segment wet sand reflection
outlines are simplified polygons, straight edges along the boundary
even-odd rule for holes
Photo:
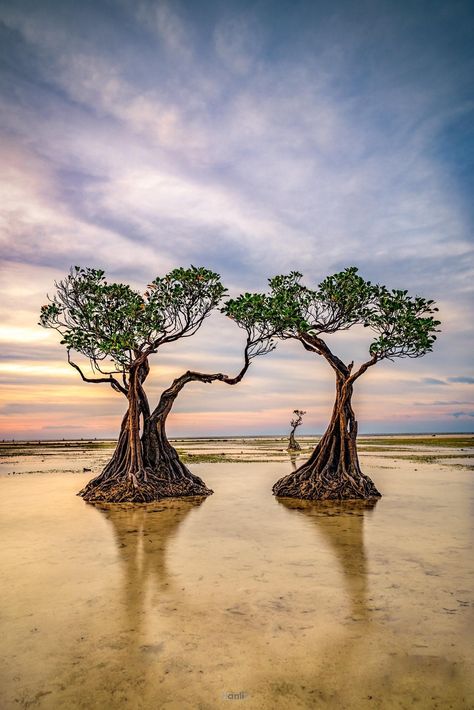
[[[77,480],[66,475],[4,482],[3,515],[9,522],[3,526],[2,569],[4,576],[1,708],[27,707],[100,709],[229,708],[227,693],[244,693],[247,710],[286,710],[290,708],[460,708],[471,708],[473,696],[468,664],[471,657],[467,626],[470,598],[467,503],[473,480],[454,468],[448,483],[444,474],[417,476],[411,470],[386,473],[384,488],[396,487],[396,492],[375,503],[317,503],[271,497],[271,483],[285,472],[272,465],[215,464],[205,474],[216,495],[206,499],[170,500],[144,506],[92,506],[76,498]]]
[[[112,528],[115,541],[122,561],[125,577],[126,595],[128,599],[132,589],[140,590],[138,596],[142,596],[144,588],[148,580],[152,579],[159,589],[163,590],[171,584],[167,564],[167,552],[170,542],[177,537],[180,526],[191,512],[203,504],[205,497],[181,499],[171,499],[145,505],[89,504],[102,512]]]
[[[309,501],[287,498],[276,498],[277,502],[289,511],[305,518],[323,539],[328,548],[332,551],[342,573],[351,603],[353,615],[358,618],[368,618],[369,614],[367,606],[367,592],[368,584],[367,579],[368,565],[364,545],[364,519],[373,513],[378,500],[366,501],[349,501],[343,502]]]

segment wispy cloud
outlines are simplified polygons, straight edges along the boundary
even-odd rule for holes
[[[469,152],[472,105],[469,92],[474,60],[463,29],[467,24],[465,7],[433,8],[428,17],[419,9],[382,1],[357,10],[349,4],[329,10],[320,3],[301,2],[287,8],[265,1],[245,10],[240,2],[194,4],[157,0],[42,3],[0,1],[0,42],[4,63],[0,86],[2,173],[2,320],[6,335],[1,363],[25,363],[16,381],[37,388],[41,362],[47,370],[61,355],[55,339],[36,330],[37,312],[45,294],[73,263],[102,266],[113,276],[140,286],[178,264],[201,263],[218,270],[231,290],[265,288],[267,276],[298,268],[312,285],[331,271],[356,263],[365,277],[439,300],[443,332],[429,360],[382,366],[360,386],[375,404],[361,398],[362,413],[373,422],[383,388],[405,420],[414,412],[413,393],[421,400],[438,386],[449,386],[454,403],[464,400],[462,385],[471,384],[469,354],[472,350],[470,319],[473,278],[471,168],[461,169]],[[259,362],[253,388],[243,387],[232,394],[232,409],[248,413],[251,428],[276,427],[285,407],[294,408],[291,391],[304,400],[313,364],[284,349],[271,362]],[[164,356],[166,377],[175,363],[226,361],[233,346],[237,363],[241,345],[238,334],[223,341],[218,327],[210,326],[209,337]],[[190,411],[221,409],[218,417],[205,422],[218,428],[230,392],[214,394],[212,403],[197,390],[185,400]],[[308,404],[315,414],[310,426],[321,428],[330,403],[332,382],[328,379],[327,390],[315,392]],[[336,342],[342,358],[364,357],[367,346],[356,333]],[[450,414],[433,413],[433,426],[446,427]],[[109,422],[111,396],[103,396],[104,422]],[[259,400],[267,402],[264,413],[252,418]],[[324,388],[326,374],[317,376],[315,386]],[[12,369],[3,373],[14,386]],[[182,427],[190,424],[181,410]],[[7,431],[13,420],[3,420]],[[84,394],[84,412],[90,395]]]
[[[434,401],[432,404],[436,406],[443,406],[460,405],[464,405],[469,404],[467,405],[473,404],[472,402],[468,401],[462,401],[454,400],[452,401]]]

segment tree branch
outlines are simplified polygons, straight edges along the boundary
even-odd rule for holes
[[[174,380],[170,387],[165,390],[162,394],[159,402],[151,415],[151,420],[156,419],[167,409],[169,410],[172,404],[184,386],[190,382],[197,381],[205,383],[211,383],[215,381],[220,381],[231,386],[237,384],[242,380],[250,365],[251,359],[249,355],[249,349],[253,343],[248,340],[244,352],[244,364],[239,373],[234,377],[230,377],[222,373],[204,373],[193,371],[188,371]]]
[[[84,375],[84,374],[79,366],[71,360],[70,354],[70,350],[68,348],[67,352],[68,362],[72,367],[78,371],[83,381],[90,383],[106,383],[110,384],[113,389],[120,392],[126,396],[128,391],[114,378],[110,374],[108,377],[96,378],[90,378]]]
[[[299,335],[299,339],[302,343],[306,350],[316,353],[324,357],[331,366],[336,372],[337,374],[341,374],[345,377],[349,376],[351,369],[347,366],[336,356],[331,352],[329,348],[323,340],[317,336],[304,333]]]
[[[349,384],[351,384],[363,374],[365,373],[367,369],[377,363],[380,358],[375,354],[370,360],[362,364],[359,368],[349,379]]]

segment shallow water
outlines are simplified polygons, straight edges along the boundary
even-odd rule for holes
[[[473,576],[469,514],[473,491],[472,472],[431,465],[399,462],[386,471],[371,457],[365,468],[385,495],[374,507],[306,504],[294,501],[278,502],[270,493],[272,482],[288,471],[288,464],[221,464],[192,466],[216,492],[204,501],[170,501],[137,508],[95,508],[74,495],[92,474],[42,474],[0,478],[2,605],[0,708],[226,708],[233,705],[246,708],[473,708],[471,638]]]

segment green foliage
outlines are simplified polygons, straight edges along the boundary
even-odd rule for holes
[[[240,327],[246,328],[250,328],[255,325],[270,318],[272,314],[270,307],[270,299],[264,294],[253,293],[255,294],[246,293],[235,299],[229,299],[221,310],[226,315],[237,322]]]
[[[372,308],[364,324],[376,332],[378,336],[370,346],[370,354],[378,359],[391,359],[397,357],[407,357],[414,358],[422,356],[432,350],[440,322],[433,315],[438,310],[433,301],[416,296],[409,296],[407,290],[394,290],[390,291],[384,286],[375,286],[374,290],[375,296]]]
[[[294,271],[287,275],[279,275],[269,279],[270,291],[268,295],[247,293],[227,303],[225,312],[239,322],[244,324],[249,318],[254,325],[266,323],[276,336],[282,338],[299,338],[304,334],[318,335],[331,333],[348,328],[358,323],[362,323],[368,316],[370,303],[373,296],[371,284],[360,277],[354,266],[323,280],[315,291],[301,284],[302,273]]]
[[[299,283],[302,276],[299,272],[292,272],[286,276],[277,276],[269,280],[272,317],[272,322],[282,337],[298,337],[305,333],[314,335],[327,334],[346,329],[365,320],[368,314],[372,296],[372,285],[357,274],[357,267],[350,267],[323,280],[315,291]]]
[[[407,291],[394,290],[390,291],[384,286],[370,283],[359,276],[357,267],[349,267],[324,279],[316,289],[310,289],[301,283],[302,274],[296,271],[269,279],[270,290],[269,294],[247,293],[227,302],[223,311],[244,327],[251,325],[255,328],[265,329],[276,338],[295,338],[303,341],[312,337],[320,337],[361,324],[377,334],[369,349],[370,355],[378,360],[399,357],[420,357],[431,350],[441,323],[432,316],[437,310],[432,300],[409,296]]]
[[[298,272],[290,272],[290,274],[276,276],[269,280],[270,292],[268,307],[272,324],[276,331],[280,336],[306,332],[310,329],[312,317],[317,317],[316,311],[312,310],[316,302],[315,292],[302,285],[300,281],[302,274]]]
[[[321,309],[324,315],[321,320],[325,333],[346,329],[356,324],[362,323],[368,316],[373,305],[374,290],[370,281],[366,281],[359,275],[357,267],[349,267],[343,271],[327,277],[319,284],[316,294],[317,301],[321,304]]]
[[[107,282],[102,270],[80,268],[75,266],[63,281],[56,283],[56,295],[41,309],[40,326],[57,329],[62,335],[61,344],[88,357],[94,367],[100,369],[99,362],[109,358],[120,372],[129,369],[135,358],[145,352],[152,353],[161,345],[192,334],[197,331],[204,319],[218,303],[225,292],[218,275],[202,267],[178,268],[163,277],[158,277],[151,283],[143,296],[125,284]]]
[[[247,354],[250,359],[259,355],[265,354],[275,349],[276,345],[273,338],[275,331],[272,322],[271,300],[264,294],[246,293],[235,299],[229,299],[221,309],[223,313],[236,322],[238,326],[245,330],[247,334]]]
[[[143,326],[143,336],[148,344],[158,341],[164,336],[166,342],[191,334],[199,328],[202,322],[219,303],[226,290],[220,281],[219,275],[202,267],[192,267],[188,269],[180,268],[175,269],[163,277],[157,277],[148,285],[148,289],[145,293],[145,307],[142,320]]]

